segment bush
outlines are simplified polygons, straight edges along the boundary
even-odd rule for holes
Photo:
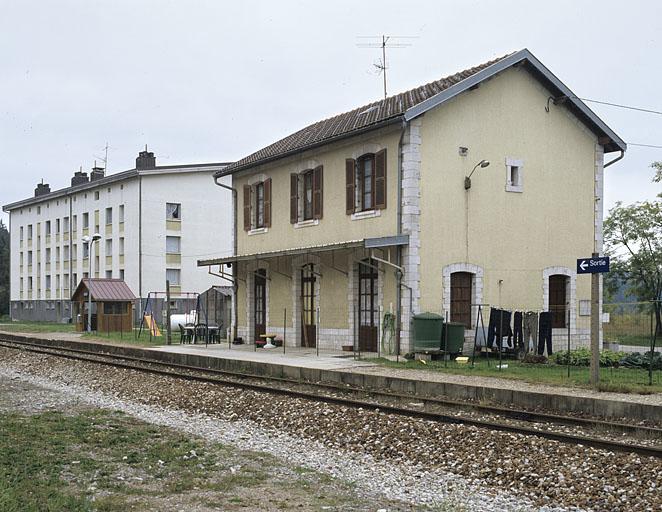
[[[569,352],[565,351],[553,353],[552,359],[555,363],[560,365],[581,366],[590,366],[591,353],[589,349],[585,348],[580,348]],[[623,352],[616,352],[607,350],[603,350],[600,354],[600,367],[618,367],[621,361],[627,354]]]

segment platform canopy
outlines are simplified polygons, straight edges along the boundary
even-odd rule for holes
[[[356,248],[363,248],[370,249],[384,247],[407,245],[409,241],[409,235],[405,234],[391,236],[363,239],[330,244],[303,247],[256,253],[204,260],[199,260],[197,264],[199,267],[219,265],[251,260],[275,258],[285,256],[290,256]]]

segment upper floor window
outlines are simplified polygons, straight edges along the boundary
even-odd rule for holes
[[[119,221],[120,223],[124,222],[124,205],[122,204],[123,205],[119,205],[119,212],[118,210]]]
[[[175,203],[166,203],[166,220],[181,220],[181,204]]]
[[[51,222],[50,220],[45,222],[45,234],[46,236],[50,236],[51,234]]]
[[[23,241],[24,237],[24,228],[22,225],[20,228],[20,241]]]
[[[86,213],[81,214],[83,215],[82,219],[83,229],[85,229],[89,228],[89,213],[86,212]]]
[[[61,230],[61,222],[59,218],[57,219],[56,220],[56,234],[60,234]]]
[[[315,168],[306,170],[300,173],[291,173],[291,180],[290,209],[290,221],[293,225],[300,221],[304,221],[322,218],[322,198],[323,176],[323,167],[319,166]]]
[[[72,231],[76,232],[77,230],[77,220],[78,216],[77,215],[73,215],[72,220]]]
[[[171,254],[181,254],[181,238],[177,236],[166,236],[166,253]]]
[[[63,220],[63,230],[65,233],[69,231],[69,217],[64,217]]]
[[[256,212],[255,227],[260,228],[264,227],[264,183],[258,183],[255,187],[255,198]]]
[[[507,172],[506,177],[506,191],[511,192],[523,192],[523,161],[518,159],[506,158],[506,168]]]
[[[346,159],[346,213],[349,214],[386,208],[386,150],[384,149],[374,154],[366,154],[356,159]]]
[[[112,224],[112,208],[110,207],[105,209],[105,221],[106,225]]]
[[[31,224],[27,226],[27,234],[28,240],[32,240],[33,236],[33,227]]]
[[[243,203],[244,213],[244,230],[249,231],[253,229],[257,229],[270,227],[271,223],[271,178],[251,185],[244,185]]]

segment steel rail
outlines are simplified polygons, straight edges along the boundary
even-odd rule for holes
[[[223,371],[162,362],[144,358],[89,351],[64,347],[57,347],[31,342],[4,339],[0,338],[0,346],[16,349],[16,344],[25,351],[104,365],[193,381],[223,385],[254,391],[286,396],[350,407],[383,412],[403,416],[450,424],[463,424],[493,430],[533,436],[571,444],[578,444],[613,451],[636,453],[641,455],[662,458],[662,447],[639,445],[610,440],[533,428],[430,411],[413,409],[386,404],[320,394],[306,391],[274,387],[266,385],[201,375],[195,375],[119,362],[125,360],[144,364],[179,368],[189,371],[213,373],[230,373]],[[241,374],[236,374],[244,379],[251,378],[266,380],[286,380],[280,378]],[[643,427],[649,432],[659,434],[662,430],[651,427]],[[288,383],[318,386],[289,379]],[[410,399],[422,400],[419,396],[399,395]],[[361,390],[360,391],[371,395],[373,391]],[[339,386],[337,391],[343,391],[347,388]],[[533,416],[539,413],[524,413]],[[612,425],[609,421],[601,423]],[[94,359],[101,357],[107,360]],[[389,396],[394,396],[387,393],[382,394]],[[619,426],[628,425],[619,423]]]
[[[242,380],[249,379],[278,382],[291,385],[316,387],[342,393],[368,394],[374,396],[379,396],[389,399],[414,400],[434,406],[445,407],[452,407],[468,410],[474,410],[527,422],[550,422],[561,425],[578,426],[616,431],[662,439],[662,428],[651,427],[620,422],[614,422],[595,418],[561,415],[544,412],[510,408],[464,401],[410,394],[324,382],[315,382],[303,381],[291,378],[263,375],[227,370],[199,367],[126,355],[112,354],[106,352],[92,351],[67,347],[56,347],[39,343],[11,340],[3,340],[0,334],[0,341],[5,341],[56,350],[99,357],[111,357],[168,367],[234,377]],[[98,347],[103,348],[103,344]]]

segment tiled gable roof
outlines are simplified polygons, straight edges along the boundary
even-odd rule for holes
[[[391,120],[397,120],[410,108],[421,103],[508,56],[504,56],[404,92],[312,124],[232,164],[217,173],[220,175],[227,175],[244,168],[249,167],[307,149],[342,136],[347,136],[365,129],[379,126]]]
[[[102,278],[83,278],[72,296],[73,300],[81,294],[85,288],[91,292],[92,300],[97,301],[134,301],[136,297],[126,283],[122,279]]]

